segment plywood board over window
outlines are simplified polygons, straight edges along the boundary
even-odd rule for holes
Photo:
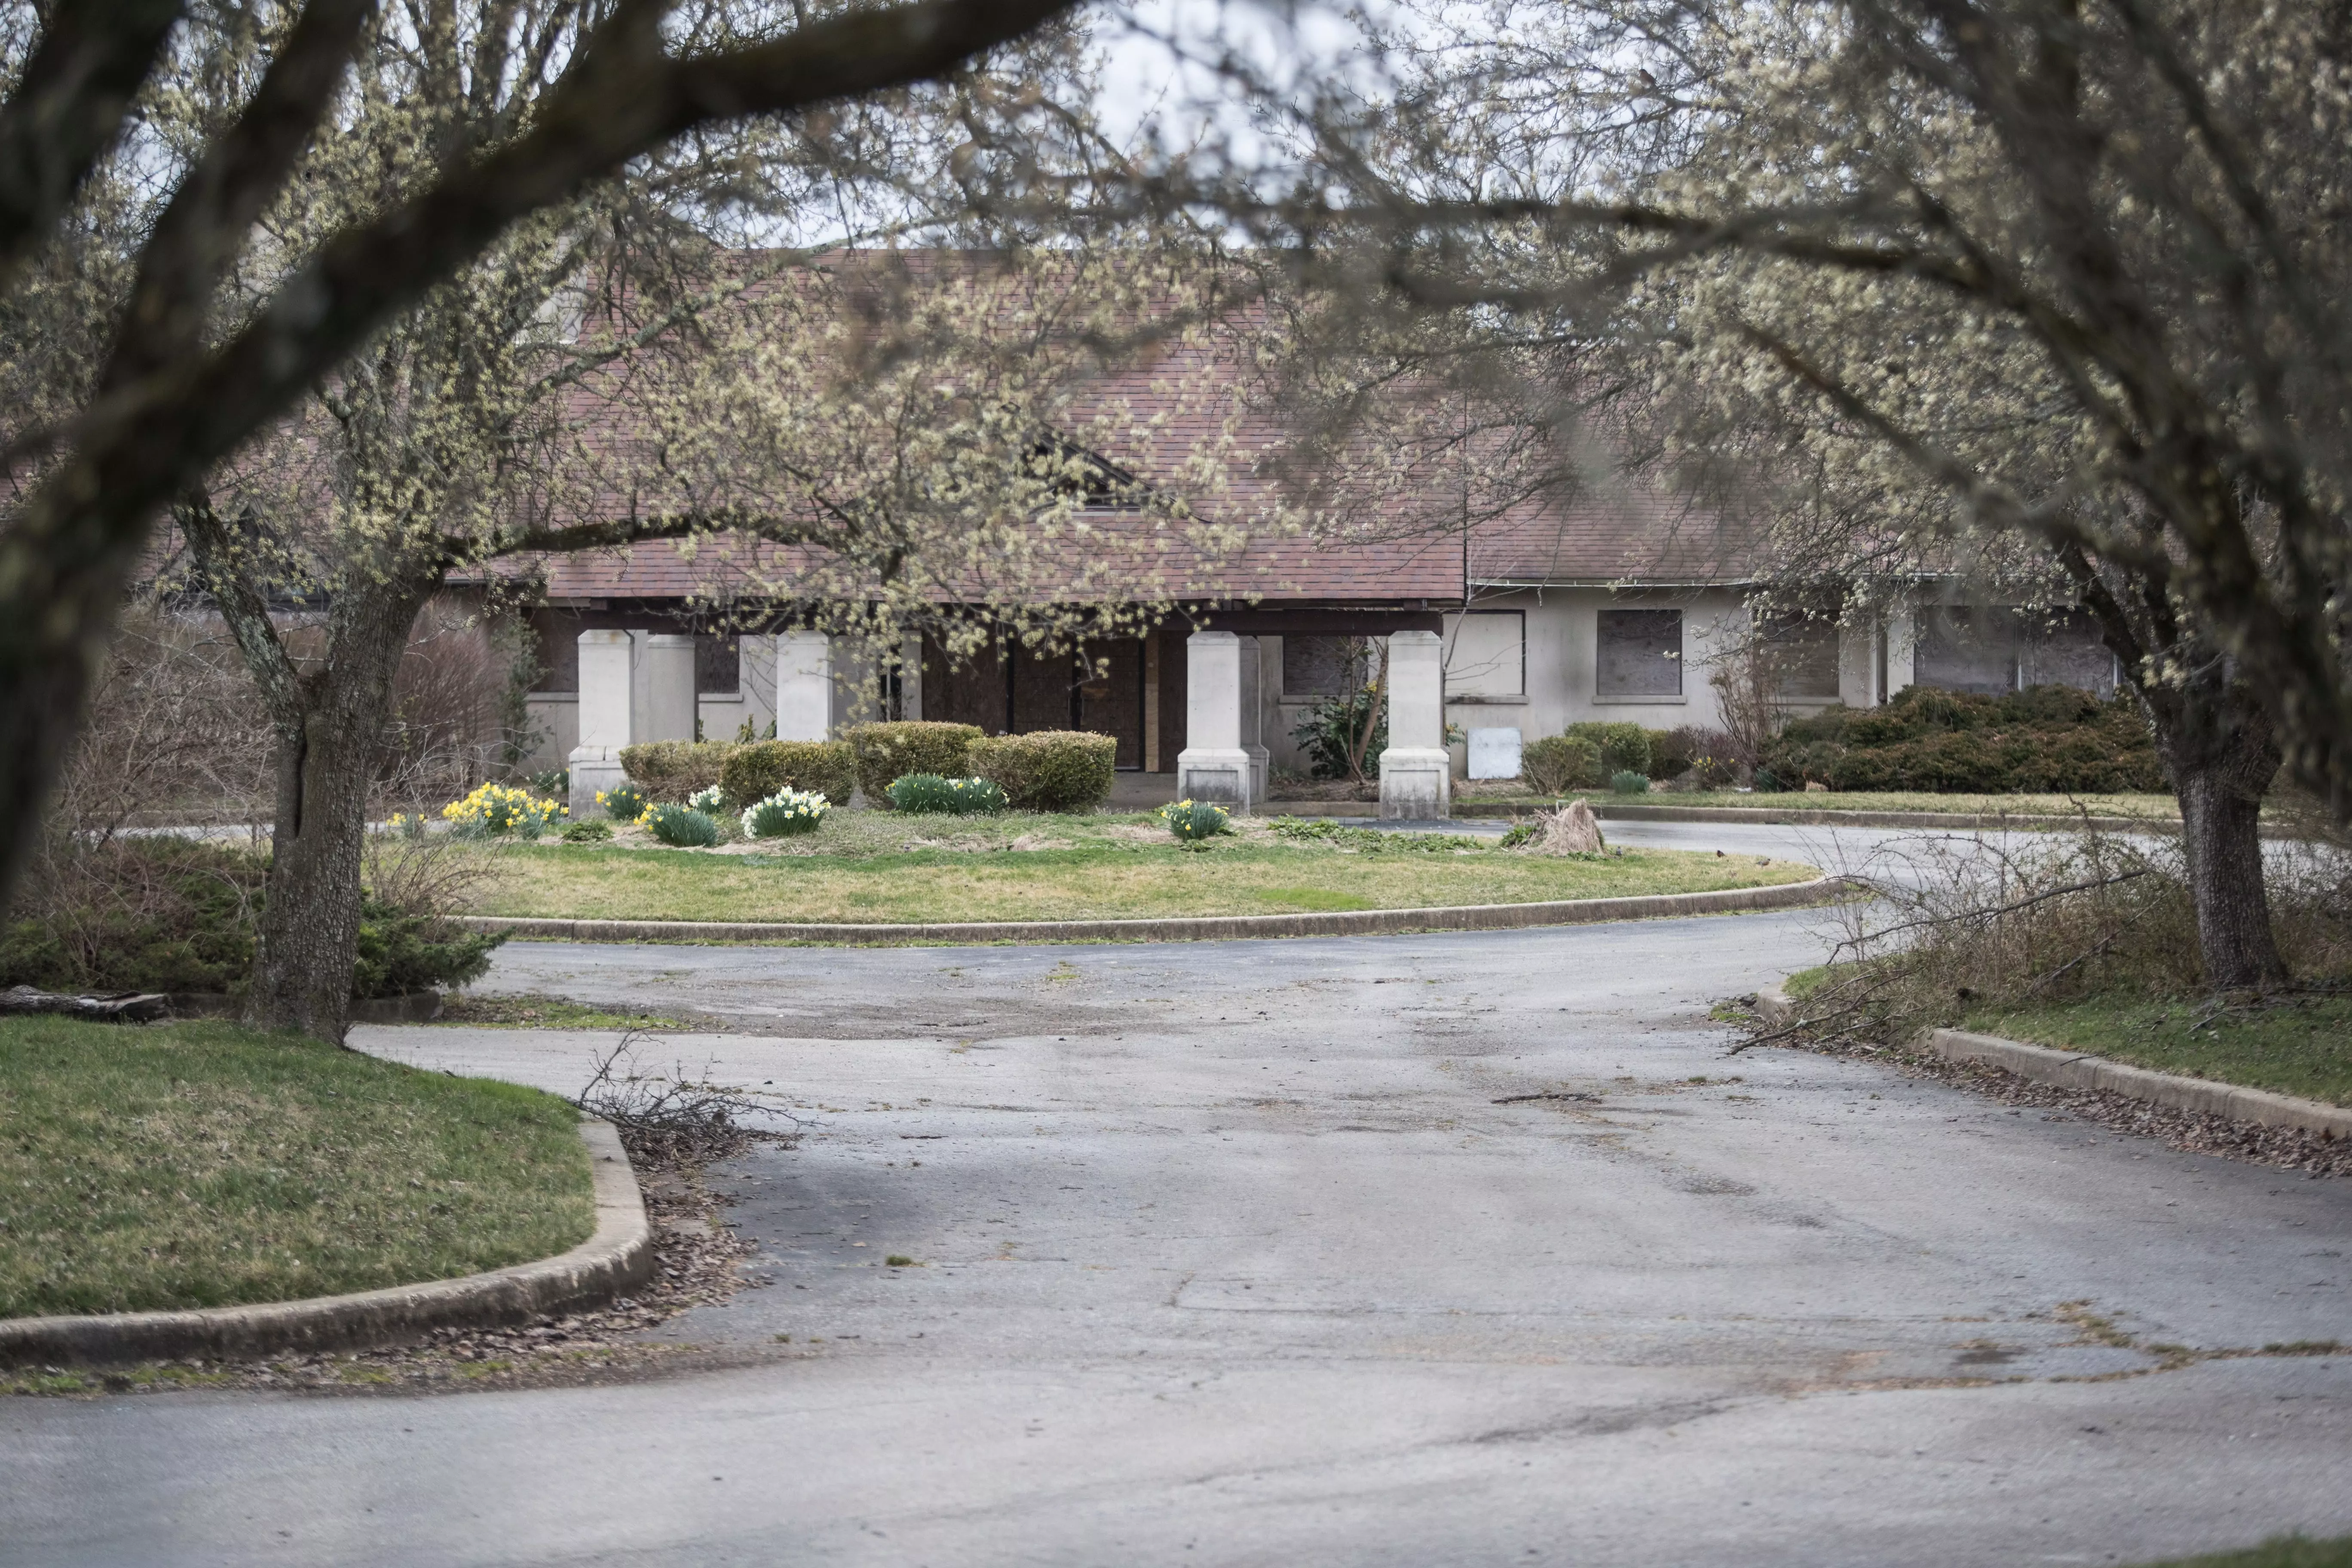
[[[1361,689],[1367,680],[1371,658],[1365,639],[1349,636],[1290,634],[1282,638],[1282,692],[1287,698],[1315,698],[1339,696]]]
[[[1759,623],[1759,654],[1768,661],[1774,696],[1782,700],[1834,700],[1840,696],[1839,627],[1834,621],[1801,614],[1765,617]]]
[[[1683,611],[1678,608],[1605,609],[1598,613],[1596,663],[1596,696],[1622,698],[1679,698],[1684,690]]]
[[[1444,688],[1448,700],[1508,699],[1525,696],[1525,618],[1522,611],[1473,611],[1444,617]]]

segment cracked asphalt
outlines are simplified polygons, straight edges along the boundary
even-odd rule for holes
[[[1822,916],[1798,912],[1541,931],[1192,945],[870,950],[509,945],[488,986],[710,1014],[711,1033],[664,1039],[646,1058],[783,1096],[807,1130],[724,1168],[758,1286],[661,1331],[714,1348],[712,1368],[620,1385],[431,1396],[187,1394],[0,1403],[0,1563],[532,1564],[2101,1564],[2352,1528],[2352,1353],[2261,1354],[2263,1346],[2352,1338],[2352,1186],[2173,1151],[1851,1061],[1769,1049],[1729,1058],[1709,1005],[1819,957]],[[417,1063],[575,1089],[605,1034],[424,1027],[362,1030],[356,1044]],[[1791,852],[1790,829],[1706,829],[1743,852]]]

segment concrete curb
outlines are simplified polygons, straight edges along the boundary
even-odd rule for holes
[[[1967,830],[2048,830],[2088,827],[2107,832],[2151,832],[2177,834],[2181,826],[2178,819],[2116,816],[1864,811],[1757,807],[1697,807],[1610,803],[1604,799],[1591,801],[1596,816],[1603,820],[1691,823],[1725,822],[1748,825],[1874,827],[1912,827]],[[1464,804],[1454,808],[1457,818],[1486,813],[1516,817],[1549,808],[1552,803],[1504,801]]]
[[[293,1301],[205,1310],[0,1320],[0,1365],[99,1365],[155,1360],[231,1360],[376,1348],[413,1342],[441,1327],[489,1328],[604,1303],[650,1279],[655,1266],[651,1234],[637,1184],[614,1128],[601,1120],[583,1118],[580,1129],[592,1161],[596,1226],[586,1243],[552,1258],[453,1279]]]
[[[1019,922],[975,922],[890,925],[581,920],[532,917],[465,917],[466,927],[530,940],[591,942],[808,942],[849,945],[956,945],[997,942],[1036,944],[1087,941],[1176,942],[1507,929],[1794,908],[1828,900],[1843,889],[1840,878],[1821,878],[1801,883],[1704,892],[1527,903],[1304,914]]]
[[[2352,1138],[2352,1109],[2259,1089],[2141,1068],[2100,1057],[1952,1029],[1926,1030],[1917,1041],[1921,1048],[1949,1060],[1975,1062],[1995,1067],[2035,1082],[2073,1089],[2100,1090],[2154,1104],[2268,1126],[2298,1130],[2340,1138]],[[1758,1011],[1769,1024],[1779,1026],[1795,1015],[1795,1004],[1776,985],[1758,993]]]

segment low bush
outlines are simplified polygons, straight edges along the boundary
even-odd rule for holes
[[[2038,687],[1994,697],[1915,687],[1874,709],[1832,708],[1789,722],[1765,751],[1759,763],[1759,788],[1767,773],[1783,789],[1817,782],[1835,790],[1990,794],[2157,792],[2169,787],[2144,718],[2127,694],[2107,700],[2069,687]]]
[[[969,775],[968,748],[984,733],[973,725],[936,721],[907,721],[866,723],[847,728],[842,737],[853,752],[856,780],[870,805],[888,808],[890,786],[900,778],[919,773],[954,779]]]
[[[767,741],[731,748],[717,783],[730,799],[752,802],[766,800],[786,788],[822,795],[834,805],[845,805],[853,796],[856,777],[855,754],[847,742],[789,742]]]
[[[719,785],[728,759],[740,748],[730,742],[658,742],[624,747],[619,758],[630,779],[643,789],[648,801],[683,803],[698,791]]]
[[[1605,775],[1632,770],[1648,775],[1652,767],[1653,732],[1635,722],[1589,721],[1569,724],[1562,735],[1590,742],[1599,752],[1600,766]]]
[[[747,808],[741,815],[742,830],[748,838],[762,839],[802,835],[816,831],[832,805],[820,794],[786,789]]]
[[[1609,785],[1613,793],[1622,795],[1636,795],[1648,793],[1651,782],[1647,773],[1629,769],[1619,771],[1612,775]]]
[[[1311,776],[1318,779],[1345,779],[1376,772],[1380,754],[1387,746],[1386,704],[1382,693],[1369,689],[1326,698],[1306,711],[1291,736],[1308,758]],[[1363,733],[1368,718],[1372,725],[1369,739]]]
[[[1600,749],[1588,739],[1564,734],[1539,739],[1527,745],[1522,751],[1522,773],[1532,787],[1541,794],[1555,795],[1597,786],[1602,779]]]
[[[983,738],[971,742],[968,753],[972,773],[999,785],[1015,810],[1072,812],[1091,810],[1108,797],[1114,782],[1117,742],[1113,736],[1081,731],[1048,731]]]
[[[1210,838],[1230,832],[1230,813],[1223,807],[1211,803],[1196,802],[1188,799],[1162,806],[1157,815],[1175,837],[1187,847],[1200,847]]]
[[[648,807],[640,823],[660,842],[675,847],[709,847],[719,841],[719,830],[717,821],[707,813],[684,805],[669,803],[658,803]]]
[[[561,837],[563,842],[576,844],[609,841],[614,835],[608,823],[600,821],[587,820],[572,823],[562,831]]]
[[[614,821],[633,824],[642,817],[649,803],[643,790],[635,784],[624,783],[608,791],[596,792],[595,801]]]
[[[990,780],[971,777],[949,778],[927,773],[904,775],[889,784],[885,794],[892,808],[911,814],[982,815],[999,813],[1007,809],[1007,798],[1003,789]]]
[[[0,927],[0,987],[24,984],[61,992],[242,993],[249,978],[259,914],[266,901],[267,858],[210,844],[160,837],[117,840],[92,851],[77,881],[79,897],[44,900],[39,917]],[[468,983],[481,975],[503,937],[459,931],[432,912],[382,900],[371,891],[363,902],[352,995],[361,999]]]
[[[1739,751],[1734,737],[1725,731],[1688,726],[1654,733],[1651,778],[1682,782],[1686,788],[1718,789],[1738,783],[1740,775]]]

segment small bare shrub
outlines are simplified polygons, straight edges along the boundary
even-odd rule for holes
[[[2197,925],[2179,839],[2081,831],[2022,836],[1964,835],[1896,841],[1842,872],[1848,884],[1870,896],[1841,906],[1844,931],[1833,952],[1829,979],[1805,1000],[1805,1028],[1888,1043],[1978,1008],[2038,1005],[2108,994],[2145,998],[2192,996],[2204,989]],[[2315,989],[2352,981],[2352,856],[2336,843],[2273,842],[2265,861],[2273,927],[2290,967]]]

